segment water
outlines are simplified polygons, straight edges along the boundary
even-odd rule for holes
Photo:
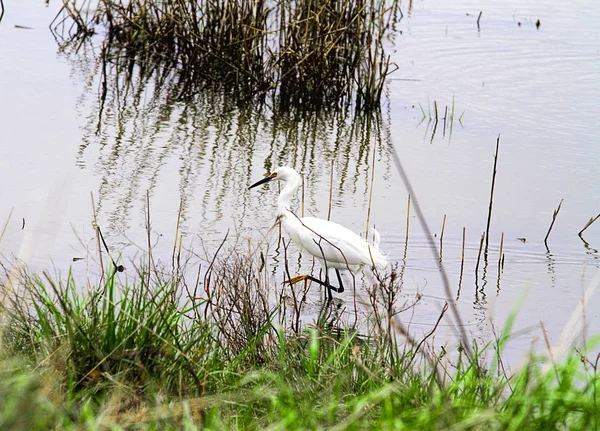
[[[61,5],[52,1],[48,6],[8,0],[0,32],[1,220],[8,220],[0,246],[4,257],[16,256],[34,270],[51,269],[63,275],[71,265],[78,275],[97,274],[91,193],[107,241],[125,264],[146,254],[146,191],[150,196],[153,254],[170,263],[180,199],[183,203],[181,225],[184,253],[212,254],[229,229],[228,242],[259,241],[272,225],[277,188],[246,190],[271,167],[288,164],[306,174],[306,214],[325,217],[328,213],[330,162],[335,160],[331,219],[364,233],[371,179],[374,175],[371,221],[382,235],[381,247],[402,272],[407,301],[419,292],[423,297],[413,311],[400,316],[418,336],[431,330],[445,301],[456,301],[468,332],[480,341],[491,339],[491,320],[499,329],[526,291],[508,354],[516,359],[534,343],[542,344],[541,320],[553,346],[565,337],[580,339],[581,319],[576,319],[585,289],[591,289],[585,315],[590,334],[600,333],[598,281],[600,221],[584,232],[585,243],[576,235],[590,218],[599,214],[600,110],[600,11],[590,2],[489,2],[483,10],[478,31],[476,21],[481,7],[474,2],[424,1],[404,6],[392,54],[399,69],[389,80],[381,116],[354,117],[337,114],[275,115],[266,107],[236,107],[220,94],[201,94],[188,103],[175,103],[169,85],[157,86],[153,78],[136,75],[131,83],[112,75],[105,105],[100,104],[100,66],[92,45],[76,53],[59,49],[47,27]],[[390,147],[397,151],[437,243],[445,214],[442,260],[453,290],[451,299],[445,294],[438,271],[439,259],[433,259],[413,207],[405,259],[407,191],[391,161]],[[495,144],[501,134],[487,265],[483,260],[475,276],[480,236],[486,227]],[[441,117],[454,106],[452,128],[431,122],[435,101]],[[557,205],[564,200],[549,240],[549,252],[543,242]],[[452,333],[448,314],[438,331],[439,344]],[[463,226],[466,230],[465,260],[459,293]],[[499,244],[504,232],[504,270],[498,271]],[[270,268],[280,278],[281,270],[271,255]]]

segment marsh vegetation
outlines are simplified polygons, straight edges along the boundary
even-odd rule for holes
[[[107,63],[136,65],[144,70],[161,69],[161,76],[175,71],[179,97],[191,96],[200,88],[224,89],[230,97],[248,101],[267,101],[285,110],[290,106],[311,109],[322,107],[340,108],[352,104],[359,110],[378,109],[386,78],[395,68],[386,51],[387,38],[393,37],[392,28],[402,14],[398,0],[324,1],[212,0],[193,2],[174,0],[156,2],[111,0],[87,1],[77,5],[66,1],[51,26],[62,44],[81,45],[97,34],[101,35],[103,68]]]
[[[596,429],[600,415],[596,394],[599,388],[598,359],[585,353],[599,342],[596,336],[584,348],[557,361],[551,356],[531,354],[526,363],[512,371],[502,360],[503,349],[513,329],[514,316],[483,350],[466,338],[457,345],[435,343],[435,329],[424,338],[415,339],[398,317],[413,307],[401,301],[399,280],[394,271],[368,290],[370,299],[363,330],[340,319],[334,307],[323,307],[316,321],[303,321],[302,312],[307,293],[266,283],[266,268],[257,251],[222,250],[215,256],[205,279],[189,284],[178,268],[141,261],[128,278],[111,266],[100,285],[78,286],[70,275],[65,280],[53,280],[47,273],[31,275],[18,266],[3,265],[6,272],[2,282],[2,354],[0,364],[1,427],[15,430],[60,428],[67,429],[214,429],[282,427],[288,429],[439,428],[493,429]]]
[[[459,4],[419,5],[445,11],[411,15],[412,1],[198,1],[86,0],[64,3],[50,26],[60,51],[51,61],[67,66],[68,83],[55,84],[53,69],[43,83],[52,102],[34,117],[44,95],[28,78],[28,73],[43,73],[36,51],[14,42],[39,33],[22,31],[13,41],[18,54],[1,66],[16,85],[6,86],[5,135],[16,143],[4,166],[10,180],[5,201],[15,206],[0,233],[0,428],[14,429],[366,429],[598,429],[598,338],[589,299],[600,282],[586,275],[598,267],[594,187],[573,187],[586,171],[593,178],[593,148],[578,152],[564,143],[588,140],[595,123],[574,127],[573,114],[549,96],[579,94],[577,117],[593,119],[596,47],[575,43],[557,44],[550,19],[539,31],[525,21],[493,20],[493,13],[466,15]],[[355,278],[344,293],[327,302],[315,283],[288,284],[283,281],[307,270],[318,277],[318,267],[294,249],[273,225],[274,188],[250,195],[244,190],[264,172],[288,164],[305,173],[300,212],[333,219],[358,231],[375,220],[393,264],[376,280]],[[3,20],[3,37],[22,30],[10,21],[21,3],[13,0]],[[72,136],[58,138],[52,133],[70,127],[58,121],[65,112],[75,118]],[[541,274],[543,281],[529,290],[531,297],[516,299],[534,277]],[[74,85],[77,101],[59,104],[69,85]],[[53,169],[63,166],[65,178],[52,187]],[[571,63],[559,57],[566,53],[592,61]],[[26,147],[31,131],[43,147]],[[48,198],[40,206],[29,205],[39,194]],[[58,266],[54,273],[44,269],[50,258]],[[499,144],[497,130],[510,123]],[[407,172],[395,168],[398,153]],[[586,29],[586,19],[577,19],[577,28]],[[17,62],[31,55],[33,66]],[[543,136],[540,152],[533,136]],[[549,164],[548,155],[565,163]],[[59,5],[49,2],[52,17]],[[561,72],[569,78],[556,85]],[[501,12],[513,5],[501,1]]]

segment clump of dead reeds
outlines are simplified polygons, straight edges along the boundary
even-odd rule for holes
[[[204,293],[208,299],[206,304],[205,313],[216,326],[220,345],[227,346],[232,355],[238,355],[245,351],[253,357],[253,361],[257,363],[263,362],[268,349],[266,343],[269,336],[273,335],[275,317],[278,307],[275,297],[277,290],[270,288],[265,270],[265,266],[257,259],[252,258],[252,254],[232,250],[228,253],[215,257],[204,280]],[[248,349],[251,344],[252,348]]]
[[[233,1],[221,0],[184,1],[102,0],[95,5],[86,0],[77,7],[66,1],[51,27],[62,43],[78,42],[103,34],[102,61],[115,62],[124,57],[141,67],[155,67],[158,63],[178,72],[182,95],[203,87],[228,89],[238,97],[253,100],[269,97],[283,107],[294,106],[313,108],[324,106],[341,106],[355,102],[358,109],[366,110],[378,107],[386,77],[391,73],[391,60],[385,52],[385,44],[393,24],[401,14],[397,0],[360,0],[356,2],[315,0],[286,1],[244,0]]]

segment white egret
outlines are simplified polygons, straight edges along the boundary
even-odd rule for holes
[[[250,186],[250,189],[273,180],[285,181],[285,186],[278,197],[277,218],[298,248],[302,251],[306,251],[317,259],[325,272],[325,282],[308,275],[297,276],[288,281],[292,284],[302,280],[309,279],[327,287],[329,299],[331,299],[331,290],[341,293],[344,289],[339,270],[348,270],[354,273],[366,266],[383,270],[387,267],[387,260],[379,248],[379,235],[375,230],[373,244],[369,243],[354,232],[339,224],[323,219],[312,217],[299,217],[289,209],[291,201],[301,184],[301,177],[294,169],[285,166],[278,168],[261,180]],[[331,286],[327,272],[330,267],[335,269],[340,287]]]

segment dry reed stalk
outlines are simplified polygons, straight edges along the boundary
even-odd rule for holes
[[[478,272],[483,245],[485,235],[485,231],[481,236],[479,249],[476,267],[475,270],[476,279],[478,276]]]
[[[437,102],[438,101],[434,100],[434,110],[435,116],[433,122],[433,127],[431,136],[430,143],[433,143],[435,136],[438,124],[438,115]],[[430,121],[431,123],[431,118]]]
[[[440,261],[442,257],[442,255],[443,239],[445,227],[446,219],[446,214],[444,214],[441,230],[440,237]]]
[[[583,232],[590,226],[599,218],[600,218],[600,214],[599,213],[596,217],[590,218],[590,219],[583,228],[578,232],[578,236],[582,239],[583,239],[582,236]]]
[[[409,235],[409,231],[410,211],[410,194],[408,194],[407,210],[406,225],[405,245],[409,244],[408,243]]]
[[[371,210],[372,197],[373,193],[373,188],[375,173],[375,160],[377,144],[377,140],[376,140],[373,147],[372,163],[371,170],[371,177],[369,189],[369,198],[368,202],[367,215],[365,235],[365,240],[368,240],[369,227]]]
[[[146,223],[148,255],[148,262],[147,277],[146,288],[149,288],[150,284],[151,264],[152,253],[151,240],[151,232],[150,211],[150,207],[149,192],[147,189],[146,194],[146,212],[147,214]]]
[[[413,352],[415,352],[414,347],[416,347],[418,343],[416,342],[415,338],[411,336],[408,329],[403,326],[401,322],[397,319],[393,319],[392,324],[393,322],[394,329],[405,337],[409,345],[413,347]],[[436,383],[442,388],[442,378],[441,378],[438,365],[439,365],[439,360],[438,362],[434,355],[429,355],[424,352],[423,353],[426,361],[428,362],[431,369],[435,370],[435,375]],[[439,322],[445,311],[443,308],[441,315],[437,323],[439,326]],[[437,329],[437,324],[432,333]],[[413,360],[411,357],[411,363]]]
[[[541,327],[545,342],[549,355],[552,365],[556,375],[558,385],[559,383],[560,385],[560,377],[555,360],[551,347],[545,327],[543,321],[540,321],[540,327]]]
[[[459,297],[462,285],[463,274],[464,266],[465,248],[466,236],[466,227],[463,227],[462,241],[461,258],[461,264],[460,271],[458,288],[457,293],[457,301]]]
[[[220,252],[228,237],[229,229],[228,229],[224,237],[211,260],[208,268],[204,278],[204,290],[207,297],[211,297],[211,290],[210,292],[211,284],[211,280],[212,270],[214,266],[216,260]]]
[[[494,161],[492,178],[490,194],[490,200],[488,214],[485,236],[485,247],[484,258],[487,260],[489,241],[489,233],[491,221],[494,189],[496,177],[497,169],[497,164],[499,145],[500,139],[500,135],[498,135],[495,154],[494,157]]]
[[[498,261],[498,265],[499,271],[501,268],[501,264],[503,260],[503,246],[504,236],[504,232],[502,232],[501,237],[500,247]]]
[[[0,235],[0,242],[1,242],[6,230],[13,213],[14,209],[14,206],[9,213],[9,214],[4,224],[2,231]],[[23,225],[24,227],[24,224]]]
[[[92,205],[93,217],[93,222],[96,233],[96,239],[98,250],[99,262],[101,271],[101,275],[99,283],[101,283],[105,276],[103,261],[102,254],[100,239],[99,228],[97,221],[97,216],[94,199],[93,192],[90,192]]]
[[[174,270],[175,264],[175,257],[178,240],[179,234],[179,230],[181,217],[183,202],[183,198],[180,198],[180,202],[179,206],[177,219],[176,226],[175,237],[172,255],[172,267]]]
[[[301,176],[302,180],[301,200],[301,212],[303,218],[305,215],[305,179],[304,175]],[[281,239],[281,228],[279,231],[279,236]]]
[[[408,196],[407,210],[406,229],[404,249],[401,269],[399,275],[400,284],[404,283],[403,282],[404,273],[406,268],[407,257],[408,245],[409,231],[410,209],[410,193]]]
[[[448,309],[448,302],[446,301],[438,318],[434,327],[421,341],[416,347],[414,351],[415,356],[416,354],[423,343],[434,334],[440,323],[445,313]]]
[[[544,239],[544,243],[546,247],[546,248],[549,252],[549,249],[547,241],[553,227],[558,214],[561,208],[563,202],[562,198],[556,210],[554,210],[553,215],[552,221],[546,235]]]
[[[461,267],[462,267],[464,263],[465,251],[466,231],[466,227],[463,227],[462,241],[461,258]]]
[[[587,332],[588,328],[587,321],[587,317],[585,299],[585,291],[582,286],[581,304],[582,326],[581,333],[582,331],[582,347],[584,354],[588,354],[588,339]]]
[[[452,134],[454,118],[455,104],[455,94],[453,93],[452,103],[450,115],[449,135],[449,138],[451,138]]]
[[[333,185],[333,179],[334,165],[334,161],[332,158],[331,162],[330,175],[329,195],[328,210],[327,220],[330,220],[332,205]]]
[[[443,120],[443,135],[445,136],[446,131],[446,127],[448,111],[448,107],[446,104]]]
[[[177,260],[176,258],[177,266],[177,273],[180,273],[181,267],[181,253],[182,247],[183,235],[180,235],[179,238],[179,243],[177,253]]]

